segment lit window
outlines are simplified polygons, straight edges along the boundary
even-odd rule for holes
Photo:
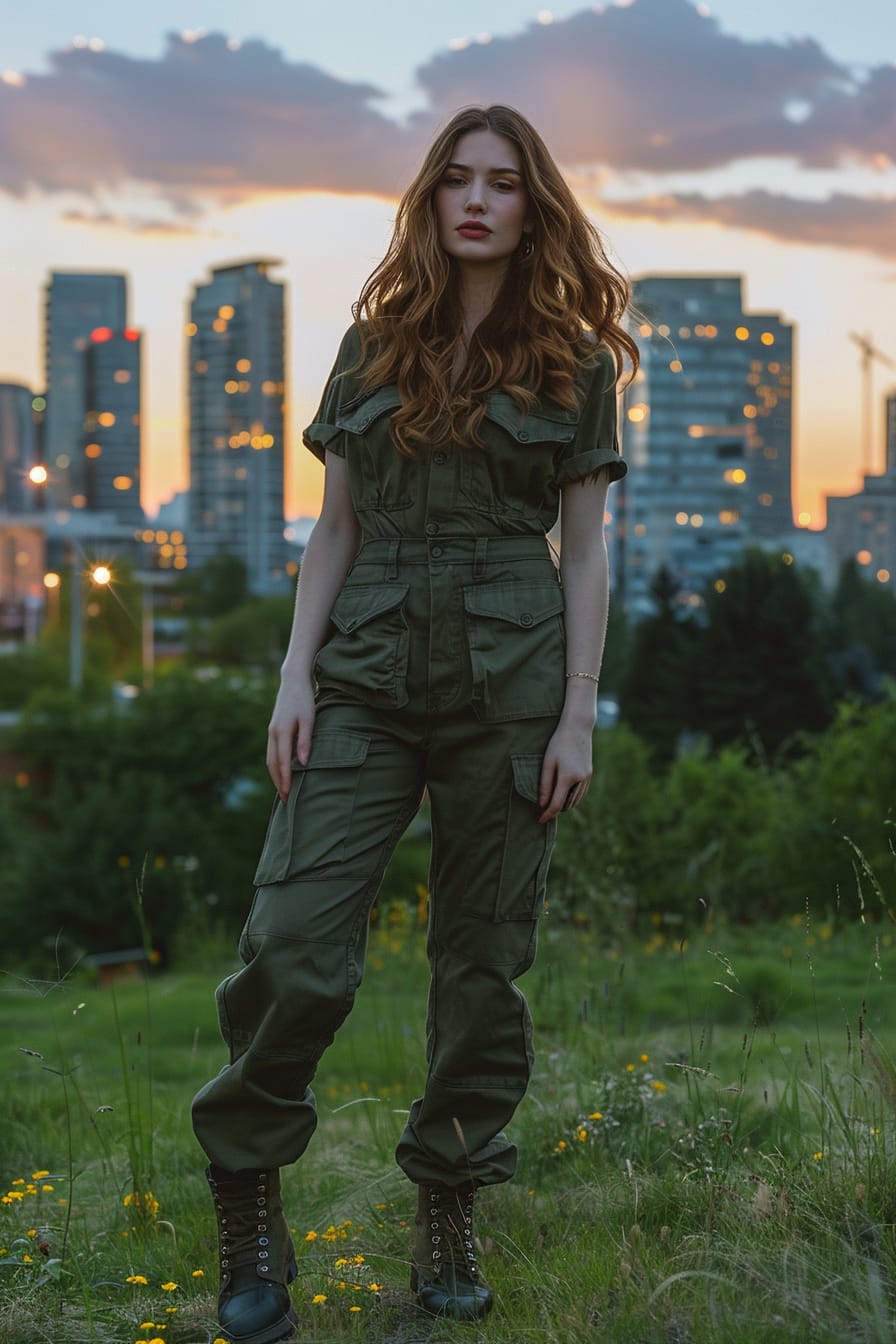
[[[643,337],[651,336],[652,328],[649,324],[644,323],[639,326],[639,334]]]
[[[758,498],[760,504],[766,507],[770,506],[773,502],[773,496],[768,493],[761,493]]]
[[[864,566],[870,564],[872,556],[869,550],[863,549],[857,552],[856,559],[858,563]]]
[[[726,482],[736,484],[741,484],[746,481],[747,475],[744,469],[739,468],[725,470],[723,478]]]
[[[99,424],[104,427],[110,427],[114,425],[117,420],[113,412],[104,412],[99,414],[98,419]]]
[[[704,428],[699,425],[690,425],[688,428],[688,435],[692,438],[700,438],[704,436]]]
[[[745,341],[749,339],[750,334],[749,329],[743,326],[740,326],[735,329],[735,335],[738,340]]]
[[[114,382],[121,384],[127,384],[131,379],[131,373],[127,370],[116,370],[114,374]]]
[[[133,481],[131,477],[124,475],[120,475],[113,478],[113,488],[119,491],[126,491],[133,487]]]
[[[713,586],[716,592],[723,593],[726,591],[726,581],[720,578],[715,581]]]
[[[630,408],[627,413],[627,418],[633,422],[640,422],[644,420],[647,414],[647,407],[643,404],[639,404]]]
[[[740,518],[740,514],[739,510],[733,509],[724,509],[719,512],[719,520],[722,525],[733,525],[739,522]]]
[[[85,456],[90,459],[95,459],[101,456],[102,449],[100,445],[96,443],[89,443],[85,448]]]
[[[682,371],[682,365],[681,361],[677,359],[673,359],[669,364],[670,371],[677,373]]]
[[[799,512],[798,519],[798,525],[802,527],[808,527],[811,522],[811,515],[808,511]]]
[[[878,581],[882,583],[887,583],[891,577],[890,573],[887,569],[883,568],[878,570],[876,576]]]
[[[775,338],[771,332],[762,332],[760,338],[763,345],[770,346],[774,344]]]
[[[196,324],[192,322],[188,322],[185,327],[185,334],[191,337],[196,335],[198,329]]]
[[[787,566],[791,566],[794,562],[794,558],[792,554],[788,552],[784,552],[781,556],[782,562]]]
[[[213,321],[212,326],[213,330],[218,333],[222,333],[227,331],[227,323],[223,318],[218,318]]]
[[[702,514],[696,513],[690,516],[690,522],[691,526],[697,528],[702,527],[704,520]]]
[[[691,330],[688,326],[683,326],[679,328],[679,336],[683,338],[687,338],[691,336]]]
[[[204,360],[200,360],[195,363],[194,368],[195,372],[201,374],[207,372],[208,368],[208,363]]]
[[[219,307],[218,314],[219,318],[226,320],[233,318],[235,309],[229,305],[224,305]]]
[[[251,368],[251,360],[244,358],[236,361],[236,368],[238,372],[248,372]]]
[[[634,535],[640,537],[646,535],[647,529],[645,524],[640,523],[635,525],[634,530]]]
[[[227,380],[225,383],[225,392],[228,394],[233,394],[237,393],[239,389],[239,383],[235,380]]]
[[[746,418],[751,419],[757,417],[757,409],[755,405],[748,404],[743,407],[743,413]]]
[[[680,511],[675,516],[675,520],[678,525],[682,526],[688,524],[688,516],[686,512]]]

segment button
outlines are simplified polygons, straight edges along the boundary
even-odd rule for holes
[[[433,456],[433,460],[435,464],[442,465],[446,463],[448,459],[448,454],[442,451],[437,451]]]
[[[433,558],[437,558],[441,557],[443,553],[443,549],[438,546],[433,546],[430,553]]]
[[[519,431],[518,437],[520,441],[527,441],[529,437],[528,433],[525,431]]]
[[[440,525],[436,522],[430,522],[425,525],[425,533],[430,536],[434,536],[438,535],[440,531]]]
[[[520,624],[527,627],[533,625],[534,618],[531,613],[526,612],[521,614],[519,618]]]

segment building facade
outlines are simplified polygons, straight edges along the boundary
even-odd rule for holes
[[[626,609],[638,616],[651,611],[650,586],[659,567],[666,566],[678,586],[681,604],[699,607],[704,589],[749,542],[771,545],[792,533],[791,468],[793,369],[793,327],[777,313],[747,313],[744,308],[741,276],[645,276],[634,284],[634,334],[641,352],[642,368],[624,395],[624,450],[631,467],[616,496],[614,528],[617,580]]]
[[[275,591],[286,585],[284,526],[285,285],[268,274],[276,261],[258,259],[213,269],[211,280],[197,286],[191,303],[188,342],[190,492],[188,537],[190,565],[201,565],[220,553],[233,555],[245,562],[250,590],[256,593]]]
[[[83,493],[87,509],[113,512],[121,521],[141,526],[144,518],[140,502],[141,433],[141,338],[136,330],[115,331],[110,328],[95,328],[83,353],[84,366],[85,407],[82,436],[83,474]]]
[[[53,272],[47,286],[45,300],[45,363],[47,400],[45,452],[49,478],[47,484],[48,505],[57,508],[86,507],[83,447],[84,418],[87,407],[85,353],[92,333],[100,327],[121,333],[127,325],[127,283],[124,274]]]

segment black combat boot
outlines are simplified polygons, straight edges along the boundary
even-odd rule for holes
[[[454,1190],[438,1183],[418,1186],[418,1207],[415,1223],[416,1232],[410,1284],[420,1305],[430,1313],[461,1321],[475,1321],[487,1315],[493,1303],[493,1296],[480,1271],[476,1260],[473,1236],[473,1204],[475,1187],[471,1184]]]
[[[218,1306],[219,1333],[231,1344],[269,1344],[294,1338],[296,1318],[286,1285],[297,1276],[294,1248],[282,1209],[279,1170],[250,1170],[231,1173],[211,1164],[206,1173],[217,1213],[220,1266],[220,1291]]]

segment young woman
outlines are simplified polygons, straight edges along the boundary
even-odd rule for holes
[[[532,1064],[531,1020],[515,981],[532,963],[557,815],[579,805],[588,787],[609,584],[603,524],[608,483],[624,474],[616,437],[616,373],[638,350],[620,324],[629,292],[533,127],[514,109],[463,110],[439,135],[399,207],[390,250],[365,285],[305,443],[326,465],[324,501],[303,559],[293,629],[269,731],[268,766],[278,794],[255,879],[256,893],[239,945],[244,966],[218,988],[219,1017],[232,1062],[196,1096],[194,1119],[218,1213],[221,1254],[220,1331],[235,1344],[264,1344],[291,1337],[294,1318],[287,1289],[296,1265],[280,1199],[279,1170],[303,1154],[317,1123],[311,1080],[361,981],[369,916],[385,865],[427,790],[432,821],[426,1081],[397,1147],[397,1161],[419,1191],[411,1286],[426,1311],[472,1321],[489,1311],[493,1298],[475,1258],[472,1217],[475,1190],[511,1178],[517,1151],[502,1132],[525,1092]],[[559,575],[545,537],[562,507]]]

